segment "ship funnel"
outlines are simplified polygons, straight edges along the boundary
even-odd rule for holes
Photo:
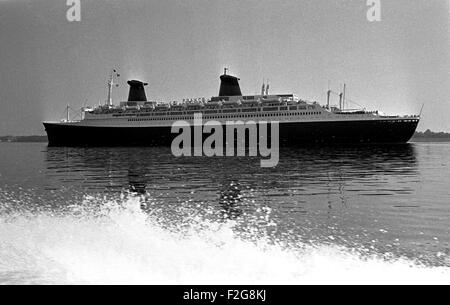
[[[144,83],[140,81],[134,80],[132,80],[127,82],[130,87],[128,99],[128,101],[147,101],[147,99],[144,87],[148,85],[148,83]]]
[[[220,76],[221,83],[219,92],[219,96],[242,96],[241,90],[239,84],[239,78],[229,75],[226,74],[227,70],[226,68],[224,75]]]

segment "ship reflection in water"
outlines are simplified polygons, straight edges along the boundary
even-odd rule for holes
[[[269,203],[277,205],[289,203],[289,209],[292,213],[292,204],[314,202],[314,197],[324,197],[331,206],[350,200],[353,196],[370,195],[403,195],[414,191],[414,183],[418,177],[417,161],[414,146],[410,144],[405,145],[290,148],[282,149],[279,166],[273,169],[260,168],[258,158],[243,157],[191,158],[174,158],[168,148],[69,148],[47,147],[47,175],[49,179],[48,187],[52,187],[51,181],[66,184],[69,188],[77,184],[89,193],[118,193],[126,191],[139,195],[147,194],[157,198],[164,198],[169,205],[173,199],[215,202],[223,209],[236,208],[249,203],[246,199],[253,198],[256,204]],[[242,213],[232,212],[235,216]]]
[[[354,248],[362,247],[378,253],[392,253],[399,256],[420,257],[425,261],[436,245],[431,242],[436,235],[445,240],[448,238],[445,224],[435,223],[440,229],[431,229],[428,214],[443,207],[438,195],[434,201],[423,199],[433,195],[423,193],[421,171],[418,160],[417,149],[422,147],[411,144],[399,145],[286,148],[280,151],[280,164],[275,168],[261,168],[258,158],[243,157],[239,158],[173,157],[169,148],[66,148],[46,147],[46,189],[58,189],[62,184],[67,192],[80,192],[84,195],[119,196],[124,194],[142,197],[144,211],[158,215],[166,223],[174,222],[181,223],[195,217],[206,218],[220,223],[231,219],[235,224],[234,230],[258,232],[277,240],[287,239],[291,244],[296,241],[316,243],[331,243]],[[429,204],[437,204],[435,208],[429,209]]]
[[[291,204],[313,202],[312,198],[325,196],[331,206],[345,202],[355,195],[391,195],[406,194],[414,191],[414,185],[406,183],[416,181],[418,174],[417,163],[414,146],[410,144],[405,145],[290,148],[282,149],[279,166],[273,169],[260,168],[258,158],[241,157],[203,158],[174,158],[168,148],[65,148],[47,147],[47,177],[69,186],[77,184],[88,192],[100,192],[113,193],[127,191],[139,195],[148,195],[165,199],[168,205],[173,198],[200,200],[217,203],[223,210],[232,209],[230,216],[235,217],[242,213],[233,209],[248,205],[249,192],[256,204],[271,203],[277,205],[289,203],[289,209],[296,208]]]

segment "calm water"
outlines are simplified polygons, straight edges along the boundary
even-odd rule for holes
[[[421,143],[397,146],[340,147],[282,149],[278,167],[271,169],[260,168],[258,158],[174,158],[168,148],[50,148],[43,144],[0,143],[0,283],[139,283],[198,284],[223,283],[236,284],[267,283],[271,284],[294,283],[450,283],[450,143]]]

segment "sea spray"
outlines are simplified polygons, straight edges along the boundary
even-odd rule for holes
[[[171,215],[183,217],[168,217],[163,205],[149,196],[134,196],[130,194],[123,194],[115,198],[100,196],[87,196],[77,204],[71,205],[62,212],[44,210],[28,212],[24,208],[14,213],[2,213],[0,217],[0,283],[81,283],[104,284],[275,284],[355,283],[359,284],[386,283],[450,283],[450,269],[446,267],[426,267],[410,260],[399,258],[385,259],[328,243],[313,242],[309,244],[299,242],[295,244],[280,240],[273,240],[272,236],[264,236],[262,226],[273,228],[270,224],[270,217],[258,216],[253,219],[247,218],[249,228],[243,235],[237,228],[242,225],[239,220],[209,217],[213,212],[199,213],[195,206],[183,205],[175,209]],[[268,216],[269,210],[261,209]]]

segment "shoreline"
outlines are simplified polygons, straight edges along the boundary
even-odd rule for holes
[[[47,136],[5,136],[0,138],[0,143],[43,143],[48,142]],[[422,143],[426,142],[431,143],[433,142],[442,143],[450,142],[450,134],[443,136],[425,136],[416,134],[408,143]]]
[[[31,136],[0,136],[0,143],[37,143],[48,142],[48,138],[44,134],[44,136],[33,135]]]
[[[432,143],[443,143],[450,142],[450,137],[446,138],[437,138],[429,137],[431,138],[418,137],[414,137],[408,142],[411,143],[427,143],[425,142]]]

